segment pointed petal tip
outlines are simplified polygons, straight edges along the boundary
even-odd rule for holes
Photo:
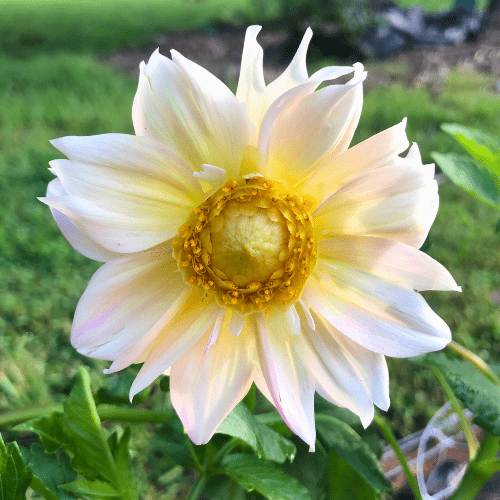
[[[370,413],[363,415],[359,415],[363,428],[365,429],[370,425],[374,418],[374,409],[372,406],[372,410]]]
[[[247,34],[251,34],[255,36],[255,38],[260,31],[261,31],[262,27],[261,25],[252,25],[248,27],[246,31]]]

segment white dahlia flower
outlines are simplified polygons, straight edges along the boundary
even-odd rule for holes
[[[263,75],[263,51],[255,39],[261,27],[253,26],[247,29],[236,97],[219,79],[173,50],[171,60],[155,52],[147,64],[142,63],[132,114],[136,135],[111,134],[54,139],[53,144],[69,158],[50,162],[55,178],[49,185],[45,199],[61,231],[76,250],[91,259],[106,262],[94,275],[76,308],[71,335],[72,345],[85,356],[113,361],[107,373],[119,371],[133,363],[144,363],[130,389],[131,398],[164,373],[170,375],[171,401],[193,443],[206,443],[229,412],[244,397],[253,382],[274,405],[290,428],[314,449],[315,429],[313,401],[315,390],[333,404],[350,409],[367,426],[374,416],[374,404],[385,411],[389,406],[387,356],[407,357],[441,349],[451,340],[450,330],[417,292],[421,290],[460,290],[448,270],[420,250],[439,209],[433,165],[423,165],[415,143],[405,157],[398,156],[408,148],[404,121],[349,149],[362,107],[363,66],[325,68],[308,77],[305,55],[312,33],[309,29],[286,72],[266,87]],[[317,89],[322,82],[354,72],[350,82]]]

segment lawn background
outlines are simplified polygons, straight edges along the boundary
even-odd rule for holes
[[[263,21],[247,1],[208,0],[199,2],[183,0],[152,1],[124,0],[115,2],[58,0],[25,2],[2,0],[0,4],[0,219],[0,412],[61,400],[72,385],[72,378],[79,366],[88,366],[96,390],[106,382],[101,370],[109,364],[79,356],[69,343],[72,314],[87,283],[99,264],[84,258],[71,248],[54,223],[48,207],[37,201],[53,177],[47,170],[49,160],[63,156],[47,141],[63,135],[88,135],[111,132],[132,133],[131,106],[137,83],[136,78],[122,74],[100,63],[103,56],[124,48],[148,46],[163,32],[192,28],[210,29],[217,20],[249,23]],[[431,244],[428,253],[447,267],[464,290],[462,294],[440,292],[423,294],[435,310],[450,325],[454,338],[495,366],[500,364],[500,307],[492,298],[500,289],[500,236],[493,231],[499,215],[446,181],[440,188],[441,206],[430,236]],[[366,95],[362,117],[353,144],[395,124],[408,116],[408,138],[419,143],[424,161],[430,162],[430,152],[461,151],[439,128],[441,122],[459,122],[500,135],[500,99],[496,89],[497,77],[456,68],[445,77],[439,94],[425,87],[408,87],[401,83],[374,88]],[[400,437],[421,428],[444,401],[430,372],[418,370],[404,360],[390,360],[392,406],[388,412]],[[162,483],[162,472],[151,459],[147,429],[133,434],[132,449],[139,476],[154,478],[141,486],[144,498],[153,498]],[[384,62],[367,63],[367,69],[403,82],[411,68]],[[156,390],[144,404],[157,407],[170,405],[161,392]],[[436,9],[445,10],[451,2],[431,2]],[[330,64],[332,60],[315,62],[310,69]],[[274,15],[272,1],[267,13],[270,18]],[[409,6],[409,0],[401,0],[402,5]]]

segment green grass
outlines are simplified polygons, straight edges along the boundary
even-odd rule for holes
[[[77,52],[107,53],[127,47],[139,47],[151,43],[161,34],[166,32],[205,27],[218,20],[224,21],[235,20],[246,22],[256,18],[255,10],[250,0],[149,0],[145,3],[138,0],[43,0],[35,1],[9,0],[0,0],[0,51],[23,56],[37,52],[58,51],[62,49]]]

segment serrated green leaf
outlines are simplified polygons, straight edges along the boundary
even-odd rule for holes
[[[235,481],[248,491],[255,490],[270,500],[310,500],[311,498],[307,489],[294,478],[286,474],[278,467],[252,455],[242,454],[234,454],[226,456],[222,461],[221,465],[225,474]]]
[[[471,155],[482,163],[492,171],[496,176],[500,177],[500,139],[481,130],[466,127],[458,124],[444,124],[441,125],[442,130],[453,136]]]
[[[131,434],[131,429],[127,426],[121,437],[118,440],[116,432],[111,435],[113,444],[110,448],[114,459],[117,471],[117,475],[121,478],[122,485],[129,485],[128,488],[135,491],[135,478],[132,473],[129,452],[129,445]]]
[[[67,437],[71,442],[73,454],[71,465],[73,469],[82,474],[90,480],[95,480],[99,475],[116,485],[117,479],[113,458],[103,432],[91,392],[88,372],[82,368],[79,371],[77,379],[68,399],[63,403],[64,411],[63,428]]]
[[[6,447],[0,434],[0,500],[25,500],[27,489],[32,481],[33,475],[31,467],[26,465],[20,452],[19,447],[14,441]]]
[[[120,500],[137,499],[136,487],[128,468],[128,441],[130,434],[126,431],[120,442],[115,438],[111,439],[116,456],[114,456],[102,429],[90,388],[90,381],[88,373],[84,368],[80,368],[75,385],[72,390],[68,399],[63,403],[64,411],[63,428],[71,446],[69,450],[72,456],[71,463],[72,468],[83,475],[89,481],[94,482],[100,477],[108,481],[120,495]],[[124,460],[124,446],[127,446],[127,458]]]
[[[500,210],[500,186],[496,177],[482,164],[477,159],[464,155],[450,153],[444,154],[434,152],[430,155],[450,180],[465,190],[485,203]]]
[[[98,480],[92,481],[82,478],[77,479],[77,480],[67,484],[61,485],[60,488],[86,498],[97,499],[122,500],[120,494],[110,483]]]
[[[28,431],[36,433],[40,438],[42,444],[46,451],[50,453],[54,452],[68,444],[63,428],[63,413],[57,412],[51,413],[53,414],[28,421],[15,427],[15,430],[24,431]]]
[[[292,442],[271,429],[264,424],[258,422],[243,403],[239,403],[220,425],[216,432],[232,436],[242,440],[254,449],[259,457],[279,463],[283,463],[287,458],[292,462],[296,453],[296,447]]]
[[[329,487],[329,500],[377,500],[378,495],[374,489],[370,487],[362,477],[357,473],[355,469],[333,451],[330,451],[329,455],[327,475]]]
[[[474,422],[496,436],[500,436],[500,387],[487,378],[466,360],[451,357],[444,352],[436,352],[409,359],[415,362],[435,366],[445,375],[455,394],[475,415]]]
[[[30,464],[33,470],[33,475],[40,479],[42,484],[56,494],[56,498],[63,500],[70,500],[75,498],[57,487],[60,485],[75,480],[77,476],[76,472],[71,469],[69,465],[69,457],[64,454],[47,453],[39,443],[34,443],[29,450],[21,447],[21,451],[25,462]],[[42,494],[38,489],[34,488],[38,493]]]
[[[341,420],[325,415],[321,419],[317,419],[317,431],[325,443],[326,446],[342,458],[357,471],[360,475],[375,491],[379,492],[391,489],[391,485],[384,475],[379,465],[377,458],[370,448],[352,428]]]

